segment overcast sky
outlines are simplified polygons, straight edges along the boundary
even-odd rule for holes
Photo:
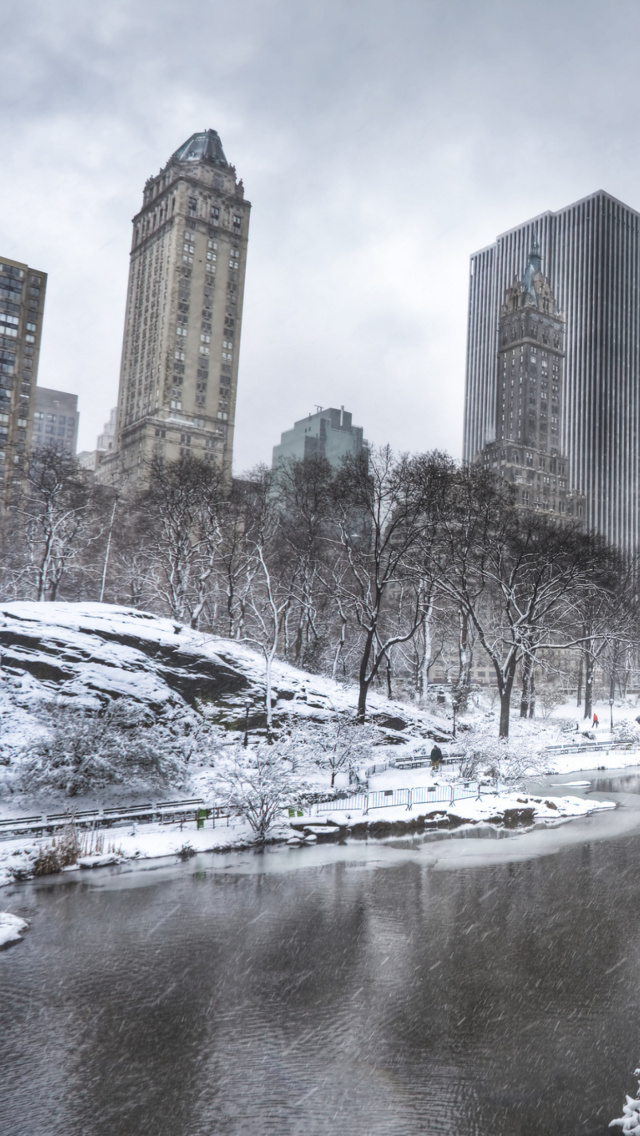
[[[49,272],[39,384],[78,392],[81,416],[80,449],[92,448],[117,394],[132,215],[140,208],[143,184],[191,133],[216,128],[252,203],[234,457],[236,472],[269,458],[281,432],[318,405],[345,405],[371,441],[406,451],[441,447],[459,457],[461,447],[469,254],[520,222],[602,188],[640,209],[639,96],[640,3],[636,0],[150,0],[33,0],[21,5],[0,5],[1,151],[0,253]]]

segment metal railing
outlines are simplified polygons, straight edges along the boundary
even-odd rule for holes
[[[357,794],[344,798],[336,798],[319,802],[316,807],[317,814],[333,812],[351,812],[362,811],[365,815],[371,809],[387,807],[405,807],[407,811],[412,810],[414,805],[446,803],[451,806],[456,800],[473,798],[479,796],[480,788],[478,782],[463,785],[425,786]]]
[[[205,810],[215,826],[216,819],[229,819],[230,811],[225,807],[217,805],[206,805],[201,797],[183,800],[163,801],[154,804],[150,802],[129,806],[118,806],[88,810],[70,811],[24,816],[0,818],[0,834],[4,833],[46,830],[60,828],[71,824],[81,827],[96,825],[103,826],[122,820],[139,820],[143,822],[151,822],[155,820],[166,822],[187,816],[191,819],[198,819],[197,814]]]
[[[555,745],[545,747],[545,752],[561,754],[566,753],[575,753],[583,751],[593,752],[614,751],[636,752],[639,748],[636,743],[628,742],[617,742],[614,740],[607,742],[597,742],[586,739],[582,742],[578,742]]]

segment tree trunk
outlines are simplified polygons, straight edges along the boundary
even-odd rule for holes
[[[527,719],[530,715],[531,690],[533,675],[533,659],[531,655],[527,654],[523,659],[522,668],[522,690],[520,704],[520,718]]]
[[[576,699],[576,703],[577,707],[580,707],[582,703],[582,697],[583,677],[584,663],[582,651],[581,651],[578,670],[577,692]]]
[[[496,667],[500,697],[500,717],[499,738],[508,738],[509,734],[510,714],[510,706],[512,690],[515,676],[516,659],[508,665],[506,672],[502,672]]]
[[[531,674],[529,698],[529,718],[532,719],[535,717],[535,712],[536,700],[535,695],[536,691],[535,684],[535,669],[533,669]]]
[[[118,497],[116,496],[114,499],[110,520],[102,574],[100,595],[99,600],[100,604],[104,601],[104,597],[110,552],[112,537],[112,533]]]
[[[469,618],[467,612],[459,612],[460,629],[459,638],[459,668],[458,687],[462,689],[466,689],[470,686],[472,654],[470,649],[469,640]]]
[[[389,657],[387,659],[386,675],[387,683],[387,695],[390,700],[393,698],[392,684],[391,661]]]
[[[421,667],[419,693],[419,705],[422,705],[428,693],[429,681],[429,673],[431,662],[431,652],[432,646],[431,629],[432,603],[430,602],[423,616],[422,624],[423,630],[424,650]]]
[[[374,630],[369,630],[367,633],[359,670],[359,691],[356,721],[360,724],[364,724],[365,720],[367,694],[372,676],[367,677],[367,671],[373,643],[374,634]]]
[[[595,663],[590,651],[587,651],[585,658],[585,694],[584,715],[585,719],[591,719],[593,712],[593,681],[594,677]]]
[[[267,736],[270,741],[272,733],[272,665],[277,643],[277,639],[266,656],[266,689],[265,694],[267,727]]]
[[[337,673],[339,660],[342,660],[342,664],[343,676],[346,672],[344,661],[344,649],[346,637],[346,633],[347,621],[342,611],[340,611],[341,626],[340,631],[340,638],[335,651],[332,672],[332,678],[335,682]]]

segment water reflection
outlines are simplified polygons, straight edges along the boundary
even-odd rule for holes
[[[42,882],[17,889],[6,905],[34,920],[23,945],[0,957],[1,1060],[0,1131],[17,1136],[313,1136],[347,1133],[365,1136],[467,1133],[479,1136],[544,1136],[602,1132],[619,1108],[638,1058],[637,1012],[640,987],[640,889],[636,886],[640,837],[633,835],[610,841],[568,846],[558,854],[443,873],[432,870],[433,844],[420,849],[308,849],[311,867],[283,870],[290,853],[210,857],[148,873],[103,875],[79,882]],[[511,834],[486,846],[519,845]]]
[[[636,770],[632,772],[615,772],[612,774],[599,774],[593,778],[592,785],[592,789],[596,791],[610,793],[623,793],[640,794],[640,772]]]

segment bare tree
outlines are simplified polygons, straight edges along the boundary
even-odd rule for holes
[[[567,649],[581,643],[581,635],[564,620],[577,603],[578,599],[598,586],[598,569],[603,549],[602,542],[568,524],[558,525],[546,516],[515,509],[511,488],[491,475],[474,469],[460,472],[451,481],[449,493],[441,514],[441,542],[436,548],[429,547],[429,564],[438,561],[438,586],[468,616],[480,643],[494,666],[500,699],[500,737],[508,737],[511,697],[517,666],[522,659],[527,665],[540,651]]]
[[[206,602],[214,583],[214,574],[223,536],[224,516],[228,495],[228,488],[222,472],[217,466],[189,456],[167,464],[156,460],[152,464],[150,487],[142,502],[147,518],[147,554],[151,585],[161,602],[175,618],[197,628]]]
[[[26,555],[21,574],[38,601],[57,599],[62,580],[69,567],[79,556],[90,534],[90,514],[91,496],[90,489],[75,458],[51,444],[38,448],[29,458],[27,474],[27,492],[23,500],[14,509],[23,533]]]
[[[263,844],[284,808],[298,802],[306,789],[306,783],[295,773],[286,741],[269,745],[261,742],[256,749],[238,749],[234,758],[220,762],[217,770],[216,789],[218,800],[248,821],[258,843]]]
[[[425,597],[423,582],[430,574],[430,568],[417,571],[416,554],[419,547],[427,545],[435,531],[430,496],[450,463],[439,454],[427,456],[419,463],[406,457],[396,459],[388,447],[344,462],[334,484],[334,543],[347,568],[341,581],[341,600],[360,633],[358,720],[361,724],[365,719],[367,694],[383,663],[388,662],[392,648],[411,639],[423,622]]]

